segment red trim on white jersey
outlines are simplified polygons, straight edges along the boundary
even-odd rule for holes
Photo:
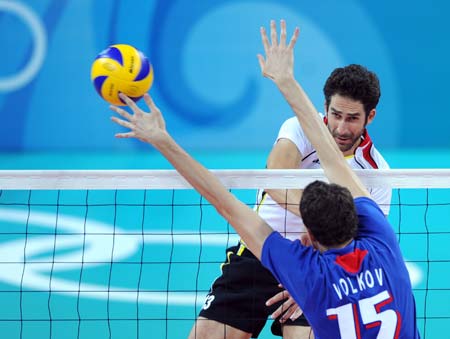
[[[369,135],[366,129],[365,128],[362,141],[358,147],[362,149],[362,153],[363,157],[374,169],[378,169],[378,164],[377,164],[372,156],[371,151],[373,144]]]

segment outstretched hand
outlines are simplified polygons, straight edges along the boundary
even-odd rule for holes
[[[138,107],[135,102],[122,93],[118,96],[130,107],[134,114],[129,113],[125,110],[116,106],[110,106],[110,109],[119,114],[123,119],[116,117],[111,117],[111,120],[124,127],[130,129],[130,132],[118,133],[114,137],[121,138],[135,138],[154,145],[163,137],[167,134],[165,122],[161,113],[154,103],[149,94],[144,94],[144,100],[150,111],[149,113],[145,112]]]
[[[262,74],[276,82],[281,81],[286,78],[293,77],[293,71],[294,59],[293,50],[299,35],[299,28],[297,27],[294,32],[289,43],[286,46],[286,22],[281,19],[280,26],[280,41],[278,42],[275,20],[271,20],[270,25],[270,33],[271,43],[263,26],[260,30],[265,53],[265,58],[260,54],[257,55],[261,69]]]
[[[279,318],[280,323],[285,323],[289,319],[293,321],[295,320],[303,314],[303,312],[301,309],[291,296],[287,290],[283,290],[271,298],[267,300],[266,305],[270,306],[284,300],[284,301],[271,315],[272,319],[276,319]],[[280,284],[279,287],[283,287]]]

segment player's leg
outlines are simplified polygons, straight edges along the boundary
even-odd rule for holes
[[[198,336],[204,333],[209,338],[208,333],[218,333],[224,338],[257,338],[264,326],[269,316],[278,306],[268,308],[265,304],[266,300],[280,291],[277,280],[243,244],[231,247],[227,251],[225,262],[221,265],[222,273],[214,282],[202,308],[196,323],[191,332],[191,338],[205,338]],[[231,330],[236,336],[229,335]],[[197,337],[193,336],[196,332]]]
[[[311,327],[307,326],[283,326],[282,332],[283,334],[283,339],[312,339],[314,338],[314,334]]]
[[[225,324],[212,320],[201,317],[199,317],[193,327],[191,331],[188,339],[247,339],[251,338],[251,334]]]
[[[300,317],[293,321],[289,319],[284,323],[282,325],[279,321],[279,318],[275,319],[271,326],[271,330],[274,335],[281,336],[285,339],[313,339],[314,337],[313,331],[303,314]]]

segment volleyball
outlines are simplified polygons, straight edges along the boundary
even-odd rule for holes
[[[110,46],[98,54],[91,67],[91,79],[96,90],[102,98],[113,105],[123,106],[126,104],[119,98],[119,93],[123,93],[135,101],[139,100],[150,88],[153,82],[153,68],[147,57],[140,51],[131,45],[123,44],[116,44]]]

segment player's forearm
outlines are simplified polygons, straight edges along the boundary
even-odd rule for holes
[[[328,167],[329,168],[335,164],[335,158],[343,159],[342,154],[332,138],[329,132],[321,119],[314,106],[298,82],[292,77],[288,77],[276,83],[279,89],[295,113],[307,137],[315,148],[320,158],[323,168]]]
[[[266,189],[265,191],[270,195],[272,199],[276,202],[282,207],[286,209],[295,215],[300,216],[299,203],[301,198],[302,190],[297,190],[289,189],[291,190],[281,189]]]
[[[367,195],[367,191],[363,188],[355,174],[349,167],[337,145],[316,110],[314,106],[298,82],[292,77],[288,77],[275,82],[279,89],[295,113],[306,135],[316,150],[327,178],[332,182],[348,187],[354,196]]]
[[[233,227],[238,233],[255,256],[260,258],[262,246],[265,240],[272,230],[254,211],[241,202],[225,188],[218,178],[184,151],[168,134],[164,139],[160,140],[155,146],[167,159],[174,167],[200,194],[214,206],[217,210]]]

